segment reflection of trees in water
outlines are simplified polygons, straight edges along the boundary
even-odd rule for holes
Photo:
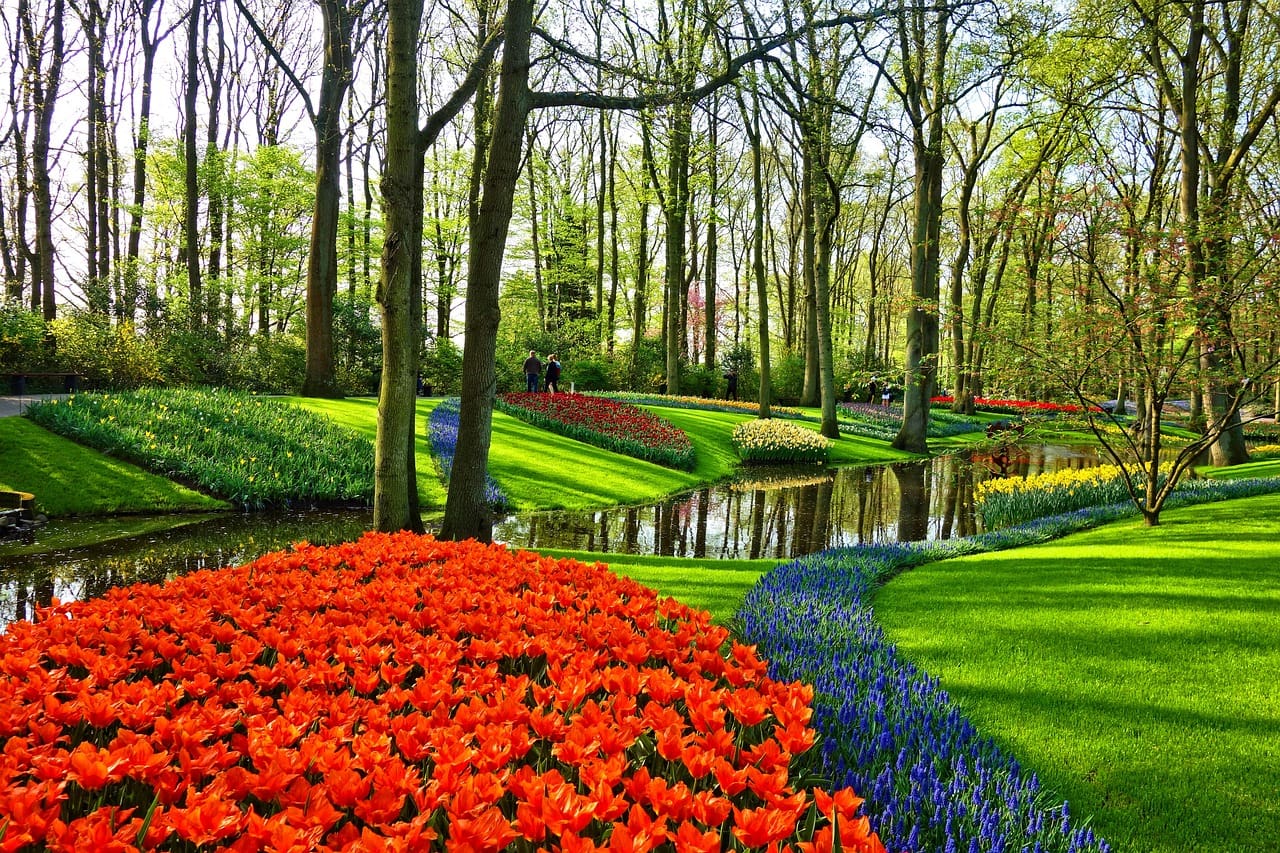
[[[898,541],[917,541],[927,538],[930,507],[929,484],[931,479],[926,477],[926,470],[929,466],[929,462],[914,462],[910,463],[897,463],[891,466],[898,488],[899,495],[898,508]]]
[[[967,535],[975,531],[973,516],[974,468],[966,462],[949,456],[931,460],[888,466],[795,472],[754,473],[752,480],[705,487],[675,499],[653,505],[583,513],[563,512],[533,514],[507,519],[497,527],[496,538],[517,547],[580,548],[685,557],[787,559],[833,547],[865,543]],[[611,541],[607,531],[621,526],[622,538]]]
[[[55,597],[63,601],[100,597],[113,587],[144,583],[161,583],[174,576],[196,570],[242,564],[270,551],[280,550],[300,540],[322,543],[354,540],[370,527],[369,513],[354,511],[271,515],[230,515],[207,522],[84,548],[17,557],[0,558],[0,626],[13,619],[30,619],[38,607],[47,607]]]

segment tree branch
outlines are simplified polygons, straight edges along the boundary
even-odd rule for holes
[[[420,129],[417,142],[419,150],[424,151],[432,145],[443,130],[469,100],[478,88],[492,63],[498,47],[503,42],[504,32],[500,26],[490,35],[472,64],[465,79],[448,100],[438,109],[429,116],[425,125]]]
[[[244,4],[243,0],[234,0],[237,8],[270,56],[272,57],[302,98],[309,119],[314,127],[318,122],[318,115],[306,89],[290,67],[285,61],[271,40]]]

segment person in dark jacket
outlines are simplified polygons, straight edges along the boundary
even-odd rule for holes
[[[535,350],[530,350],[529,357],[524,361],[523,370],[526,377],[526,391],[531,392],[537,392],[539,389],[539,381],[543,368],[543,364],[538,358]]]
[[[738,401],[738,373],[736,368],[731,368],[725,375],[727,383],[726,400]]]
[[[553,353],[548,356],[548,362],[546,370],[545,387],[546,391],[553,394],[558,392],[558,383],[562,369],[557,354]]]

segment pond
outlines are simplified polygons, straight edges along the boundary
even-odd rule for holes
[[[972,497],[975,484],[990,475],[991,459],[948,456],[920,462],[836,469],[744,469],[737,478],[649,505],[584,512],[544,512],[513,515],[496,524],[493,539],[513,546],[722,558],[788,558],[834,546],[964,536],[976,531]],[[357,538],[372,525],[369,510],[329,510],[286,514],[221,514],[180,519],[177,527],[173,516],[56,521],[38,530],[36,543],[0,543],[0,624],[32,617],[36,605],[99,596],[112,586],[159,581],[184,572],[239,564],[302,540],[324,545]],[[1021,450],[1005,462],[1009,472],[1019,475],[1100,464],[1094,447],[1038,446]],[[86,548],[61,545],[88,538],[100,543]]]
[[[175,520],[172,514],[166,516],[54,521],[39,529],[35,543],[0,543],[0,624],[33,617],[35,606],[47,606],[53,598],[64,601],[98,597],[112,587],[138,583],[160,583],[170,577],[192,571],[238,565],[301,540],[327,544],[355,539],[371,527],[372,513],[366,510],[330,510],[293,514],[262,513],[256,514],[222,513]],[[100,529],[104,541],[88,547],[62,548],[31,554],[23,552],[43,541],[53,544],[73,538],[82,541],[87,528],[90,533]]]
[[[736,478],[644,506],[612,508],[587,512],[556,511],[524,514],[507,518],[495,525],[494,538],[516,547],[549,548],[701,558],[792,558],[828,548],[862,544],[962,537],[978,532],[973,503],[975,485],[1002,467],[1011,477],[1101,464],[1095,447],[1037,445],[1020,449],[1002,460],[976,454],[958,454],[917,462],[824,469],[743,469]]]

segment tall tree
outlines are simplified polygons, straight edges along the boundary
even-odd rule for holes
[[[1180,167],[1179,212],[1186,245],[1185,273],[1196,303],[1201,369],[1207,387],[1204,397],[1205,414],[1225,424],[1212,449],[1214,464],[1235,464],[1248,460],[1239,415],[1231,406],[1241,398],[1240,380],[1246,375],[1244,353],[1233,347],[1232,314],[1242,284],[1252,277],[1249,264],[1242,262],[1234,245],[1239,199],[1252,161],[1251,152],[1265,128],[1274,123],[1280,103],[1280,81],[1274,73],[1280,23],[1274,11],[1249,0],[1182,0],[1154,6],[1131,0],[1130,7],[1141,26],[1134,35],[1178,126]]]
[[[50,0],[46,16],[38,20],[29,0],[18,0],[18,18],[25,50],[24,95],[34,118],[35,129],[31,152],[32,181],[35,227],[35,248],[30,261],[32,276],[31,308],[41,312],[47,321],[56,317],[56,302],[54,268],[53,190],[50,172],[50,153],[55,105],[60,93],[65,55],[65,0]]]
[[[130,206],[129,229],[123,277],[124,281],[122,297],[117,306],[117,317],[132,321],[140,300],[139,267],[141,253],[142,230],[147,188],[147,161],[151,135],[153,84],[156,55],[160,44],[171,34],[178,24],[163,27],[163,0],[135,0],[133,10],[138,28],[142,55],[142,66],[133,150],[133,188]]]
[[[198,329],[202,324],[204,310],[200,261],[199,224],[199,204],[201,196],[198,169],[199,164],[197,147],[198,125],[196,109],[200,52],[201,0],[191,0],[187,16],[187,42],[184,90],[184,118],[183,131],[185,182],[182,254],[187,274],[189,325]]]
[[[394,0],[389,6],[387,84],[387,156],[382,178],[383,204],[386,232],[377,298],[382,311],[383,376],[379,392],[378,425],[375,446],[374,527],[379,530],[423,529],[418,513],[414,438],[416,383],[422,316],[420,266],[415,269],[415,256],[420,260],[423,229],[425,155],[443,130],[469,100],[485,76],[500,41],[498,34],[490,35],[459,88],[429,118],[424,126],[418,127],[419,106],[417,44],[422,11],[421,0]]]
[[[237,7],[296,90],[316,135],[316,189],[307,272],[306,366],[302,394],[314,397],[341,397],[336,374],[336,355],[333,331],[333,308],[339,274],[337,252],[340,195],[343,101],[353,81],[354,57],[360,45],[358,34],[369,4],[367,0],[316,0],[322,17],[323,58],[318,97],[313,103],[310,93],[281,53],[278,45],[263,29],[242,0],[235,0]]]

